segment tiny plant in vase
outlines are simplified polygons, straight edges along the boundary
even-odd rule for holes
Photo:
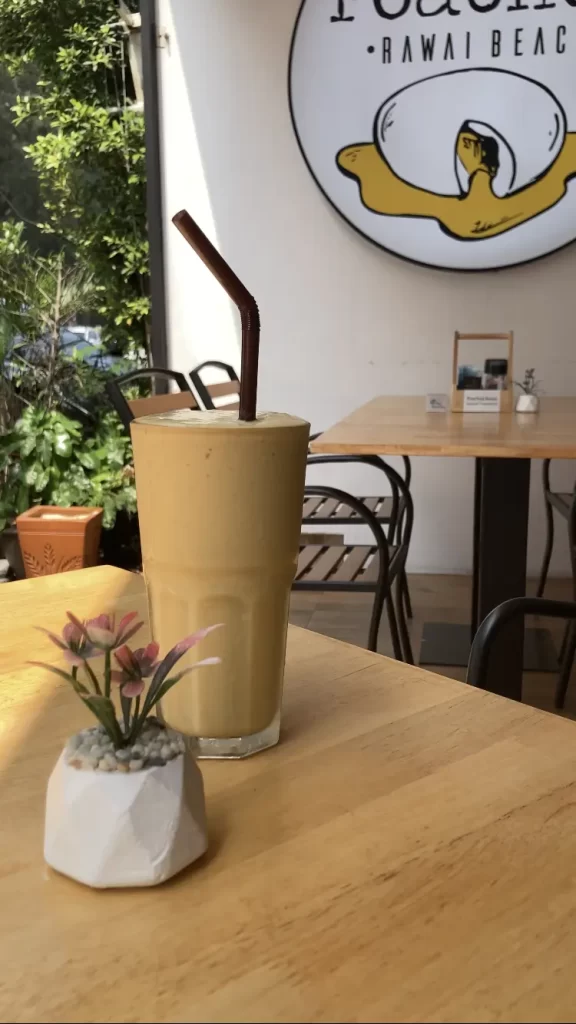
[[[165,881],[200,857],[207,848],[204,793],[201,773],[182,736],[166,727],[152,712],[168,691],[189,673],[201,667],[218,664],[221,658],[208,657],[189,668],[175,670],[179,660],[218,626],[202,629],[180,641],[161,660],[156,642],[135,650],[127,644],[143,625],[132,612],[116,623],[114,616],[103,614],[84,622],[70,612],[60,636],[44,630],[62,654],[66,668],[34,662],[67,682],[99,722],[72,737],[64,748],[49,779],[46,804],[44,855],[50,867],[91,887],[152,886]]]
[[[168,691],[184,677],[198,668],[219,663],[220,658],[208,658],[174,674],[175,667],[186,652],[195,646],[218,626],[212,626],[198,631],[176,644],[163,659],[159,661],[159,646],[154,642],[134,651],[126,643],[142,628],[143,622],[135,622],[137,612],[125,615],[116,626],[114,616],[103,614],[84,623],[70,611],[61,636],[43,630],[62,652],[68,670],[41,663],[34,663],[66,680],[100,723],[72,737],[66,748],[66,762],[74,768],[93,770],[129,772],[164,764],[185,751],[184,738],[165,727],[151,712]]]
[[[534,412],[538,411],[539,405],[539,396],[541,392],[540,381],[535,379],[535,368],[527,368],[525,372],[523,380],[514,382],[523,392],[519,395],[516,404],[516,411],[525,412]]]

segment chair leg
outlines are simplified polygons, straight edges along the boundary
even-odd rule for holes
[[[562,665],[566,652],[566,650],[571,629],[571,622],[567,620],[565,627],[558,656],[558,661],[559,665]]]
[[[557,685],[555,697],[555,706],[558,710],[564,708],[566,694],[569,683],[575,655],[576,653],[576,622],[572,621],[569,625],[564,646],[564,655],[562,661],[561,669]]]
[[[386,603],[387,615],[389,623],[394,655],[394,658],[399,661],[403,661],[403,654],[399,634],[394,602],[391,592],[386,595]]]
[[[545,499],[546,523],[546,544],[542,564],[538,588],[536,594],[537,597],[542,597],[546,585],[553,547],[554,539],[554,516],[552,506],[546,497]]]
[[[403,659],[405,663],[414,665],[414,658],[405,613],[405,590],[403,585],[405,581],[405,576],[403,572],[397,580],[395,589],[396,595],[396,607],[403,652]]]
[[[372,651],[377,652],[379,630],[386,596],[386,584],[376,588],[374,598],[370,625],[369,630],[368,645],[367,649]]]
[[[406,570],[404,569],[401,575],[401,581],[403,596],[405,613],[408,619],[413,619],[413,613],[409,588]]]

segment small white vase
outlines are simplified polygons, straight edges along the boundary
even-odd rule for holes
[[[204,793],[202,775],[191,754],[180,755],[164,765],[127,773],[81,770],[68,765],[63,751],[49,779],[46,806],[44,853],[47,863],[58,871],[86,885],[99,888],[116,887],[152,886],[164,882],[200,857],[207,848]]]
[[[517,412],[530,413],[537,413],[539,410],[539,396],[532,394],[527,394],[523,393],[518,396],[515,408]]]

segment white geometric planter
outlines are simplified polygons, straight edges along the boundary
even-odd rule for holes
[[[204,793],[202,775],[193,758],[188,754],[178,756],[164,765],[128,773],[81,770],[67,765],[63,751],[50,777],[47,792],[44,855],[47,863],[58,871],[92,887],[154,886],[170,878],[202,855],[207,848]]]
[[[535,413],[539,412],[539,406],[540,404],[538,395],[528,394],[520,394],[517,399],[515,408],[516,412]]]

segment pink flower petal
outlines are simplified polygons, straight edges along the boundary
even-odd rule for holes
[[[74,645],[78,646],[84,638],[84,634],[73,622],[69,622],[63,627],[62,636],[67,645]]]
[[[121,691],[123,696],[129,698],[133,698],[139,696],[143,692],[145,685],[143,681],[139,680],[134,680],[124,684]]]
[[[115,640],[115,635],[109,630],[91,623],[87,623],[86,629],[89,640],[93,643],[98,644],[104,647],[112,647]]]
[[[77,618],[74,614],[67,610],[67,616],[71,623],[75,625],[82,635],[87,636],[86,625]]]
[[[208,635],[215,630],[222,627],[224,623],[220,623],[209,627],[199,630],[193,634],[176,644],[173,650],[180,655],[193,647]]]
[[[86,624],[87,628],[94,626],[109,631],[113,631],[114,627],[113,619],[107,614],[101,614],[89,620]]]
[[[131,674],[138,673],[139,665],[136,652],[134,654],[126,644],[116,650],[114,653],[114,657],[123,670]]]
[[[158,656],[159,652],[159,644],[155,642],[151,642],[145,647],[143,651],[143,655],[152,662],[155,662]]]
[[[117,685],[121,685],[126,682],[127,682],[126,677],[124,672],[115,670],[112,670],[111,675],[111,681]]]
[[[137,618],[138,614],[136,611],[124,615],[118,624],[118,628],[117,632],[120,636],[124,631],[135,618]]]
[[[121,644],[125,643],[130,639],[140,630],[144,623],[141,621],[136,623],[131,629],[126,630],[123,634],[119,631],[116,637],[116,644]]]
[[[66,650],[63,655],[64,660],[69,664],[77,667],[81,667],[84,662],[82,658],[77,654],[69,650]]]

